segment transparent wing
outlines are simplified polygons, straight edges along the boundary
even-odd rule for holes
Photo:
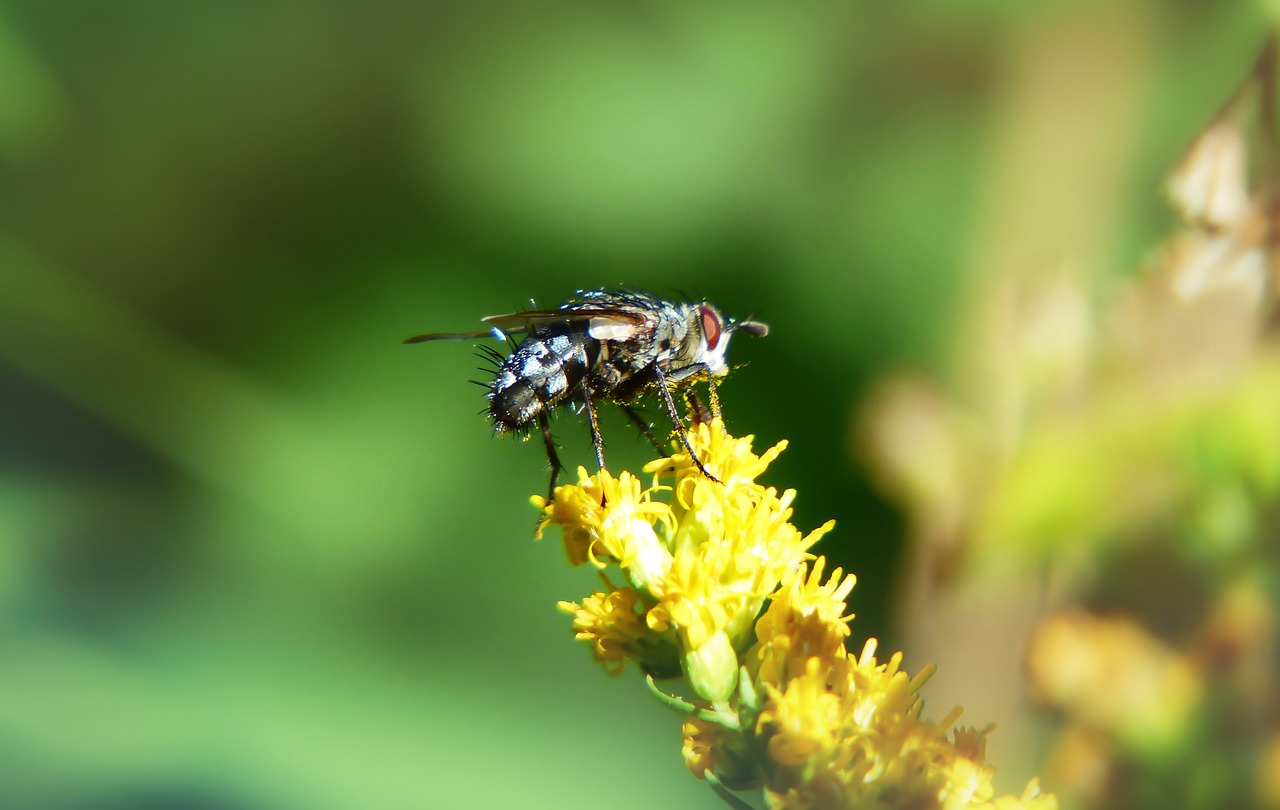
[[[404,344],[411,344],[437,340],[463,340],[476,339],[494,336],[494,330],[483,330],[481,331],[441,333],[429,333],[412,336],[403,340]]]
[[[614,308],[576,308],[570,309],[530,310],[503,315],[485,317],[481,320],[506,332],[524,331],[535,326],[563,323],[591,322],[593,327],[598,323],[602,326],[606,324],[620,328],[633,328],[645,325],[646,319],[642,313]]]
[[[489,325],[490,329],[479,331],[428,333],[407,338],[402,342],[409,344],[438,340],[457,340],[478,339],[495,335],[495,330],[503,334],[514,334],[526,332],[537,326],[574,323],[587,323],[589,333],[598,340],[624,340],[633,336],[645,325],[646,319],[643,313],[614,308],[591,308],[528,310],[508,314],[483,317],[482,322]]]

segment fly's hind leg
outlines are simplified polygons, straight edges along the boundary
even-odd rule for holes
[[[688,437],[688,431],[675,407],[675,404],[668,387],[666,377],[659,366],[654,364],[653,368],[662,400],[667,412],[673,423],[683,445],[697,469],[707,478],[718,483],[719,479],[708,471],[692,446]]]
[[[538,414],[538,423],[544,442],[551,470],[547,501],[549,505],[554,499],[556,485],[562,467],[551,433],[549,417],[544,411]]]

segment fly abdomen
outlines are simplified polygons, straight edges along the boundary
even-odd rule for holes
[[[540,413],[551,409],[574,393],[586,373],[588,360],[582,341],[565,334],[548,334],[548,330],[537,330],[522,342],[502,363],[489,395],[490,415],[500,430],[518,430],[530,426]]]

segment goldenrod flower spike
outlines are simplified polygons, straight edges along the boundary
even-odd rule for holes
[[[985,762],[985,730],[951,729],[959,711],[934,724],[920,718],[920,691],[932,668],[912,678],[900,668],[901,652],[879,663],[873,638],[856,657],[845,650],[851,617],[844,603],[856,580],[839,569],[824,577],[825,560],[808,552],[833,523],[804,535],[790,523],[794,490],[782,492],[755,482],[786,445],[782,443],[757,456],[748,437],[732,438],[718,421],[696,426],[688,436],[698,457],[718,481],[706,477],[683,450],[645,466],[654,483],[646,488],[632,474],[578,471],[578,483],[558,487],[551,502],[533,498],[543,515],[540,527],[560,525],[569,562],[598,566],[605,588],[577,603],[560,603],[574,618],[574,631],[612,675],[632,659],[651,677],[649,683],[662,702],[682,715],[686,766],[732,804],[741,804],[731,791],[758,788],[770,808],[915,807],[1053,810],[1057,801],[1031,784],[1021,798],[1003,797],[992,803],[991,766]],[[685,700],[660,691],[651,679],[684,675],[694,696]],[[615,565],[624,584],[615,586],[605,571]]]

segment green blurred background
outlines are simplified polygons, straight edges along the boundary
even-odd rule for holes
[[[878,375],[903,364],[941,368],[969,286],[990,260],[1039,262],[1047,251],[1083,255],[1095,279],[1129,274],[1173,222],[1156,193],[1162,173],[1248,69],[1265,31],[1257,2],[935,2],[830,4],[524,3],[455,4],[64,2],[2,0],[0,15],[0,808],[529,808],[722,806],[681,764],[677,719],[652,703],[635,672],[606,679],[553,606],[593,588],[591,572],[568,570],[556,538],[534,543],[527,497],[546,486],[541,447],[491,439],[467,345],[399,346],[413,332],[473,329],[479,316],[560,301],[575,289],[624,284],[707,297],[731,314],[760,316],[775,330],[765,341],[739,337],[730,353],[741,367],[722,389],[730,429],[792,444],[767,481],[799,490],[796,523],[805,531],[834,516],[838,528],[819,548],[856,575],[854,635],[896,650],[893,601],[902,522],[872,492],[850,436],[861,395]],[[609,416],[610,466],[642,464],[645,447]],[[992,198],[1012,185],[1031,237],[1024,253]],[[585,425],[564,418],[557,429],[571,464],[590,460]]]

